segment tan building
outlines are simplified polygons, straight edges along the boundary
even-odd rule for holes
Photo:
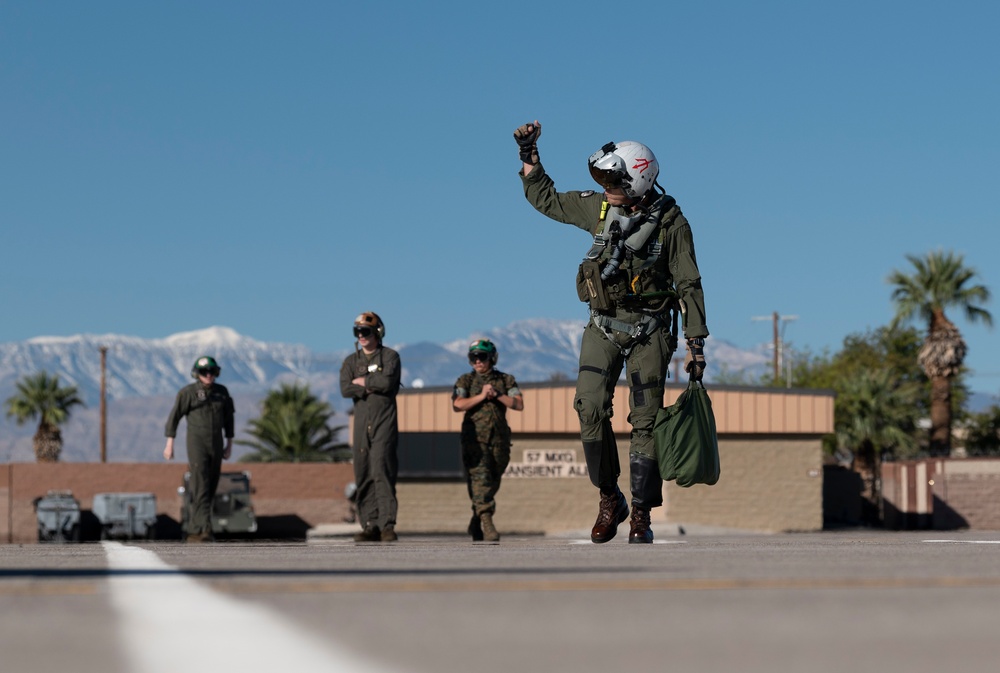
[[[718,485],[683,488],[667,482],[664,492],[665,507],[653,510],[653,523],[670,523],[765,531],[815,531],[823,528],[823,467],[821,437],[833,431],[833,392],[826,391],[708,385],[717,424],[722,472]],[[597,493],[589,479],[578,435],[579,427],[573,404],[573,383],[524,384],[525,411],[507,413],[514,437],[511,462],[497,498],[496,522],[502,533],[555,533],[590,529],[597,512]],[[471,509],[462,474],[459,449],[460,414],[451,409],[451,388],[406,389],[398,396],[400,431],[399,531],[464,531]],[[613,420],[624,470],[619,486],[628,494],[628,388],[620,385],[615,392],[616,414]],[[665,404],[672,404],[685,386],[675,385],[667,388]]]

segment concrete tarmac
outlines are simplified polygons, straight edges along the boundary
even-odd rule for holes
[[[713,672],[994,671],[1000,654],[1000,532],[888,532],[857,530],[811,534],[750,535],[659,529],[655,545],[629,545],[624,524],[615,540],[595,546],[584,533],[556,538],[504,536],[499,544],[473,543],[461,536],[401,536],[397,543],[355,543],[343,535],[313,536],[308,543],[232,542],[198,545],[162,542],[0,546],[0,670],[4,673],[126,673],[226,671],[491,672],[654,670]]]

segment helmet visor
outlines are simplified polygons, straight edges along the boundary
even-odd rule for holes
[[[592,163],[589,168],[592,177],[599,185],[607,189],[624,188],[629,182],[627,174],[617,169],[603,169],[598,167]]]

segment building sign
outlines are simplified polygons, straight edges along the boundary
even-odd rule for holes
[[[526,450],[523,454],[523,462],[509,464],[504,474],[504,478],[518,477],[532,478],[589,477],[586,465],[577,463],[575,450]]]

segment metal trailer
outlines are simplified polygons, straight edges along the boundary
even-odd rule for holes
[[[46,495],[35,499],[34,503],[35,507],[38,529],[38,541],[55,543],[80,542],[80,504],[70,491],[58,491],[50,490]]]
[[[155,493],[99,493],[94,496],[92,510],[101,525],[101,539],[121,538],[132,539],[155,539],[157,518]]]
[[[251,497],[254,490],[250,484],[251,476],[249,471],[235,471],[231,472],[222,472],[212,505],[211,520],[213,534],[247,535],[255,533],[258,527]],[[182,498],[181,519],[182,531],[188,532],[189,509],[191,505],[189,489],[190,472],[185,472],[183,485],[177,491]]]

